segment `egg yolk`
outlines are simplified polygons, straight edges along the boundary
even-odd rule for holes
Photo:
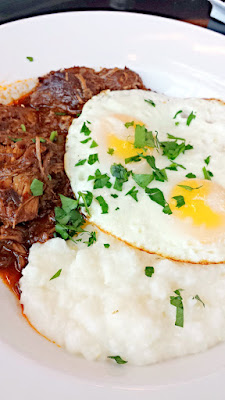
[[[143,122],[135,120],[132,119],[132,117],[124,115],[114,115],[115,118],[118,119],[123,123],[125,132],[127,134],[127,138],[126,139],[122,139],[113,133],[109,133],[107,137],[107,142],[108,148],[113,148],[114,150],[114,155],[124,159],[127,158],[135,156],[144,150],[141,148],[135,148],[134,145],[134,141],[135,129],[136,125],[144,126]],[[126,128],[124,124],[128,122],[133,122],[132,126]]]
[[[181,219],[191,218],[195,226],[205,225],[206,228],[216,228],[221,226],[224,222],[225,214],[224,216],[225,204],[225,190],[219,185],[211,181],[196,179],[189,179],[181,182],[173,188],[170,200],[170,206],[173,213]],[[177,201],[172,198],[176,196],[183,196],[185,204],[178,208],[177,205]],[[220,206],[217,207],[219,202],[216,201],[220,198]],[[180,185],[189,187],[187,188],[178,186]]]

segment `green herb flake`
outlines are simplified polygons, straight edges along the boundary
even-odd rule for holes
[[[175,199],[177,203],[176,206],[178,208],[183,207],[181,206],[185,205],[185,201],[183,196],[181,195],[177,195],[179,196],[174,196],[173,199]]]
[[[186,142],[185,141],[185,139],[180,137],[175,136],[171,134],[167,133],[167,135],[168,139],[178,141],[178,140]]]
[[[148,195],[150,199],[163,207],[163,211],[164,213],[169,215],[173,213],[172,212],[168,203],[166,203],[164,196],[161,190],[157,188],[146,188],[145,191]]]
[[[207,170],[206,169],[205,165],[202,169],[204,177],[206,180],[211,180],[211,177],[213,177],[213,173],[211,171]]]
[[[152,277],[152,276],[154,273],[154,267],[150,266],[146,266],[148,267],[145,267],[145,275],[148,277]]]
[[[106,248],[109,248],[110,246],[110,244],[104,244],[105,249]]]
[[[118,198],[118,195],[116,194],[111,194],[111,197],[116,198]]]
[[[167,175],[165,169],[161,169],[157,168],[155,162],[155,157],[153,156],[149,156],[149,155],[147,156],[142,156],[142,158],[146,159],[146,160],[153,170],[153,175],[154,179],[159,181],[163,182],[168,180]]]
[[[92,175],[91,174],[88,178],[88,181],[93,180],[94,180],[93,188],[96,189],[105,187],[110,188],[111,188],[112,185],[110,181],[110,177],[106,174],[102,174],[99,169],[97,169],[94,176]]]
[[[141,161],[141,159],[140,155],[135,155],[137,156],[128,157],[130,158],[125,158],[125,164],[127,164],[133,162],[137,162]]]
[[[116,361],[117,364],[125,364],[128,362],[124,360],[118,355],[116,356],[108,356],[107,358],[111,359]]]
[[[167,168],[166,166],[166,169],[176,171],[178,170],[178,167],[184,169],[186,169],[186,167],[184,167],[184,166],[173,161]]]
[[[209,165],[211,156],[209,156],[205,159],[204,160],[205,164],[208,165]]]
[[[84,165],[87,160],[86,159],[82,159],[84,160],[80,160],[77,164],[76,162],[75,167],[79,166]]]
[[[40,137],[39,138],[39,139],[41,143],[45,143],[46,141],[44,138]],[[36,143],[36,138],[33,138],[31,139],[33,143]]]
[[[104,199],[103,196],[97,196],[96,199],[98,202],[102,210],[102,214],[104,214],[108,213],[108,205]]]
[[[179,122],[175,122],[175,126],[179,126],[180,123]]]
[[[98,143],[97,145],[96,141],[93,140],[90,146],[90,148],[93,148],[98,147]],[[90,138],[89,138],[87,139],[92,139]]]
[[[176,318],[175,325],[181,327],[185,326],[184,325],[184,317],[183,304],[183,300],[181,295],[180,292],[183,289],[178,289],[173,292],[178,296],[170,296],[170,304],[176,307]]]
[[[54,114],[58,116],[65,116],[68,114],[64,112],[55,112]]]
[[[153,106],[154,107],[157,105],[150,99],[145,99],[144,101],[149,104]]]
[[[108,148],[107,154],[112,155],[113,155],[113,154],[115,150],[112,148]]]
[[[191,299],[195,299],[202,303],[202,304],[205,309],[205,304],[200,298],[198,294],[196,295]]]
[[[128,191],[125,195],[125,196],[129,195],[136,201],[138,201],[137,195],[138,191],[134,185],[131,190]]]
[[[9,136],[8,138],[13,142],[16,143],[23,140],[21,139],[23,138],[14,138]]]
[[[62,205],[62,209],[67,213],[71,213],[70,212],[78,207],[78,201],[74,199],[67,197],[61,194],[59,194]]]
[[[111,166],[110,171],[112,175],[112,176],[116,178],[115,181],[113,188],[116,190],[121,191],[122,191],[123,183],[127,182],[130,173],[128,172],[126,168],[124,168],[121,164],[117,164],[115,163]]]
[[[33,196],[41,196],[43,193],[43,182],[35,178],[32,182],[30,188],[31,191]]]
[[[83,242],[88,245],[86,246],[89,247],[95,243],[97,241],[96,236],[96,232],[92,231],[91,233],[90,231],[90,235],[88,241]]]
[[[47,175],[49,176],[47,176],[50,182],[52,179],[52,178],[50,174]]]
[[[55,218],[56,222],[55,229],[58,235],[60,235],[64,240],[71,239],[72,241],[72,236],[79,232],[83,232],[82,226],[85,222],[83,216],[79,213],[78,208],[79,204],[78,200],[76,200],[60,195],[60,197],[62,204],[62,208],[58,207],[55,207]]]
[[[50,279],[50,281],[57,278],[61,275],[62,269],[59,269]]]
[[[88,137],[88,138],[82,141],[80,141],[80,143],[85,144],[89,141],[93,139],[90,137]]]
[[[78,204],[82,207],[85,207],[86,210],[89,216],[90,216],[90,213],[89,208],[92,202],[93,198],[93,194],[89,191],[85,192],[87,193],[81,192],[79,190],[78,195],[82,198],[83,202],[83,203]]]
[[[81,127],[80,133],[82,133],[86,136],[89,136],[91,132],[91,131],[87,126],[85,122],[84,121],[82,128]],[[87,123],[89,123],[88,120]]]
[[[52,131],[50,135],[50,141],[54,142],[57,138],[58,136],[58,132],[56,131]]]
[[[134,121],[130,121],[132,122],[127,122],[124,124],[126,128],[129,128],[130,126],[134,126]]]
[[[193,187],[186,185],[177,185],[180,187],[188,191],[196,190],[202,187],[203,185],[193,188]]]
[[[26,59],[31,62],[35,61],[34,60],[34,58],[30,56],[27,56]]]
[[[183,110],[178,110],[180,111],[177,111],[173,118],[173,119],[177,119],[176,118],[179,114],[183,112]]]
[[[115,211],[119,210],[121,208],[118,207],[114,209],[116,210]]]
[[[144,189],[152,182],[154,178],[153,174],[132,174],[132,177],[136,183],[138,185]]]
[[[196,116],[193,112],[193,110],[188,117],[186,123],[187,126],[190,126],[191,121],[196,118]]]
[[[95,162],[99,162],[98,155],[96,152],[95,154],[93,154],[89,155],[88,162],[89,165],[93,165]]]
[[[196,175],[192,173],[189,173],[185,176],[189,179],[196,178]]]
[[[145,148],[145,146],[152,148],[153,148],[157,147],[156,140],[153,135],[151,131],[148,131],[144,125],[141,125],[137,124],[135,128],[135,136],[134,147],[137,148]]]
[[[21,124],[21,128],[23,132],[26,132],[26,128],[24,124]]]

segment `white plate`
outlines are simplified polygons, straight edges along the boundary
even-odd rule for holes
[[[51,70],[78,65],[98,67],[128,66],[141,74],[145,84],[155,90],[171,95],[187,97],[192,96],[225,98],[225,38],[221,35],[187,24],[157,17],[116,12],[75,12],[37,17],[6,24],[0,27],[0,81],[9,82],[30,77],[39,76]],[[45,399],[56,400],[101,399],[114,400],[138,399],[165,400],[178,399],[186,400],[198,398],[224,400],[224,381],[225,345],[223,344],[199,355],[182,358],[147,367],[116,366],[111,363],[96,363],[68,355],[33,331],[22,317],[16,300],[4,285],[0,283],[0,382],[1,398],[9,400],[14,398],[26,400]],[[27,61],[26,56],[34,56],[34,63]]]

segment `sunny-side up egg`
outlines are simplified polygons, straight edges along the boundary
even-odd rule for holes
[[[198,263],[217,263],[225,261],[225,163],[224,159],[225,145],[225,104],[217,100],[187,99],[171,98],[148,91],[132,90],[128,91],[103,92],[86,103],[80,117],[73,122],[69,130],[66,148],[65,168],[75,195],[87,199],[84,210],[92,222],[105,231],[140,249],[159,254],[170,258]]]

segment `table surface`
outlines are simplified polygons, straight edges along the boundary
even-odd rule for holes
[[[0,24],[27,17],[38,15],[65,11],[96,10],[108,10],[113,11],[120,10],[132,12],[137,12],[163,16],[180,20],[212,29],[221,33],[225,33],[225,25],[210,18],[211,4],[206,0],[0,0]]]

